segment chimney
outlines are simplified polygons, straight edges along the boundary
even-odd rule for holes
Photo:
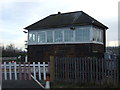
[[[61,14],[61,12],[58,12],[58,14]]]

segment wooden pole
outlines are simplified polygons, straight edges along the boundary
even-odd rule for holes
[[[19,62],[19,75],[21,81],[22,79],[22,73],[21,62]]]
[[[31,80],[31,71],[30,62],[28,62],[28,79]]]
[[[24,61],[24,80],[28,80],[26,78],[26,63]]]
[[[50,56],[50,79],[52,83],[55,79],[55,76],[54,67],[55,69],[54,64],[54,56]]]

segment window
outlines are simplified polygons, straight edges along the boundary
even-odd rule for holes
[[[46,41],[45,36],[45,32],[38,32],[38,36],[37,40],[38,38],[38,43],[45,43]]]
[[[80,41],[81,40],[80,35],[81,37],[81,31],[80,30],[76,30],[75,33],[75,41]]]
[[[29,40],[30,42],[32,38],[32,35],[33,34],[29,33],[29,38],[28,36]]]
[[[51,31],[47,31],[47,42],[49,43],[53,42],[53,32]]]
[[[36,40],[34,32],[32,35],[33,41],[35,41]]]
[[[103,31],[101,29],[101,42],[103,42]]]
[[[78,41],[82,41],[83,42],[91,40],[90,39],[90,30],[86,28],[82,28],[80,29],[75,31],[75,40]]]
[[[64,41],[66,42],[70,42],[74,41],[74,33],[73,32],[75,31],[71,30],[65,30],[64,33]]]
[[[54,31],[54,36],[55,42],[62,42],[63,40],[63,34],[61,30],[57,31]]]
[[[87,28],[83,29],[82,28],[83,35],[82,33],[83,37],[82,35],[83,38],[82,41],[89,41],[90,39],[90,30]]]
[[[37,35],[36,37],[36,32],[29,32],[28,39],[28,43],[36,43],[36,39]]]
[[[99,42],[100,40],[100,32],[99,34],[100,30],[97,29],[97,35],[96,33],[97,37],[97,40],[95,40]]]
[[[103,42],[103,31],[99,29],[95,28],[93,30],[93,41],[99,42]]]

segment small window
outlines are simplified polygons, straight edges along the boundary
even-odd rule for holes
[[[103,42],[103,31],[101,31],[101,42]]]
[[[93,41],[97,41],[97,32],[96,28],[94,28],[93,33]]]
[[[53,42],[53,32],[51,31],[47,31],[47,42],[49,43]]]
[[[39,32],[38,35],[38,43],[45,43],[45,32]]]
[[[86,42],[84,41],[89,41],[90,39],[90,30],[87,28],[82,28],[80,29],[75,31],[75,40],[77,41]]]
[[[35,34],[33,34],[33,41],[35,41]]]
[[[99,34],[100,30],[97,29],[97,40],[99,43],[100,39],[100,32]]]
[[[93,34],[93,41],[99,42],[103,42],[103,31],[99,29],[95,28],[94,27]]]
[[[83,35],[81,33],[83,32],[80,30],[76,30],[75,33],[75,40],[77,41],[81,41],[80,35],[81,36]]]
[[[70,42],[74,41],[74,36],[73,32],[75,31],[69,30],[65,30],[64,33],[64,41],[66,42]]]
[[[56,31],[55,30],[54,35],[55,42],[62,42],[63,40],[63,35],[62,31],[58,30],[60,31]]]
[[[32,38],[32,34],[30,32],[29,34],[29,40],[33,39]]]
[[[35,43],[36,41],[36,33],[34,32],[29,32],[28,39],[28,43]]]

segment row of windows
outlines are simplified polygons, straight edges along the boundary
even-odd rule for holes
[[[80,29],[78,30],[73,30],[75,31],[71,30],[56,30],[52,31],[48,30],[50,31],[45,31],[33,32],[29,32],[29,43],[45,43],[60,42],[75,42],[73,41],[78,42],[79,41],[80,42],[89,41],[90,39],[90,30],[88,29]]]
[[[67,42],[88,42],[92,41],[99,42],[103,42],[103,31],[97,28],[83,27],[85,28],[81,28],[73,30],[68,29],[54,30],[38,31],[30,31],[28,37],[28,44],[34,44],[39,43],[37,44],[48,43]]]

